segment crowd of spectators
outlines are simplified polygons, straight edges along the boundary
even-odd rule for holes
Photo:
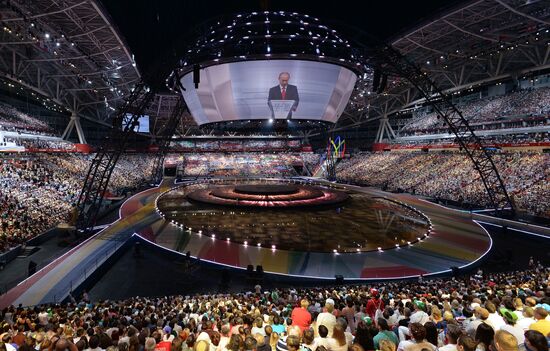
[[[37,118],[23,112],[10,105],[4,103],[0,103],[0,130],[9,131],[28,132],[44,134],[51,134],[53,130],[51,128],[47,123]]]
[[[206,141],[202,140],[198,140],[192,141],[188,140],[180,141],[172,143],[172,148],[176,150],[180,149],[184,151],[193,151],[198,152],[202,151],[209,152],[268,152],[276,150],[279,151],[295,151],[300,149],[301,145],[300,141],[295,139],[287,140],[280,139],[268,140],[256,140],[252,139],[248,140],[244,139],[245,140],[210,140]]]
[[[75,147],[74,143],[68,141],[60,140],[51,140],[40,138],[35,138],[31,139],[25,138],[5,138],[5,141],[10,142],[14,142],[18,146],[22,146],[26,149],[50,149],[70,151],[74,151]]]
[[[538,264],[528,271],[486,274],[479,270],[474,276],[428,280],[389,282],[381,284],[324,288],[262,290],[260,285],[255,286],[254,292],[227,294],[187,296],[168,296],[153,298],[136,297],[125,300],[91,302],[85,291],[79,303],[71,296],[71,302],[63,304],[5,308],[1,313],[0,351],[21,351],[222,351],[414,351],[433,350],[450,351],[547,351],[550,334],[550,276],[550,271]]]
[[[488,200],[482,183],[470,160],[463,152],[387,152],[371,153],[365,152],[356,154],[352,158],[343,160],[337,166],[337,176],[339,181],[357,183],[379,187],[392,191],[403,191],[439,199],[447,199],[463,203],[483,206],[488,205]],[[505,185],[519,209],[535,215],[550,217],[550,155],[536,152],[502,152],[492,156]]]
[[[59,155],[45,154],[26,154],[15,157],[0,158],[0,254],[16,245],[21,244],[62,222],[66,222],[73,210],[74,205],[78,200],[81,188],[93,155],[88,155],[68,153]],[[153,156],[133,155],[125,155],[119,159],[111,178],[108,191],[115,195],[121,195],[140,186],[147,181],[152,173]]]
[[[459,103],[457,105],[464,117],[474,124],[509,119],[515,117],[530,118],[528,117],[539,116],[547,117],[550,112],[550,88],[531,89],[525,89],[513,92],[508,94],[473,100],[467,102]],[[404,132],[433,130],[439,128],[444,127],[444,121],[440,120],[437,113],[423,109],[418,111],[413,114],[413,119],[406,124],[402,129]]]
[[[184,174],[188,176],[203,176],[207,175],[218,176],[290,176],[297,175],[294,166],[301,167],[306,166],[311,172],[319,162],[321,155],[310,152],[308,153],[300,153],[282,152],[278,153],[248,152],[242,152],[238,153],[189,153],[184,155],[184,164],[183,166]]]
[[[538,133],[505,134],[486,136],[481,137],[485,145],[494,146],[498,146],[504,144],[515,144],[542,143],[550,142],[550,134],[547,132],[540,132]],[[428,147],[432,145],[451,145],[458,146],[457,138],[447,138],[443,139],[435,136],[431,137],[402,139],[395,139],[390,147],[392,147],[396,144],[406,146],[417,146],[421,147],[425,146]]]

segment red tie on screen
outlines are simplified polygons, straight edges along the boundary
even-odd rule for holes
[[[281,92],[282,96],[282,100],[285,100],[286,94],[286,87],[283,87]]]

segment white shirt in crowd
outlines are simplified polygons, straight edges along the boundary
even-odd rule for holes
[[[439,351],[457,351],[457,344],[448,344],[439,348]]]
[[[418,310],[411,315],[410,319],[410,323],[419,323],[423,325],[427,322],[429,321],[429,315],[423,311],[419,310]]]
[[[397,351],[420,351],[425,348],[431,351],[436,351],[437,347],[425,340],[419,343],[413,340],[405,340],[400,342],[398,346]]]
[[[487,323],[491,325],[492,326],[494,330],[499,330],[503,326],[506,324],[502,316],[498,315],[495,311],[495,313],[490,313],[488,318],[487,319]]]
[[[502,330],[506,331],[510,333],[515,337],[518,342],[518,346],[519,344],[520,346],[525,343],[525,339],[524,332],[522,328],[515,325],[514,326],[506,324],[499,329]]]
[[[333,329],[336,324],[337,323],[336,318],[333,314],[327,312],[323,312],[318,315],[316,322],[317,322],[317,327],[321,325],[324,325],[328,330],[328,336],[326,337],[332,337]]]
[[[524,330],[524,331],[528,330],[530,325],[535,322],[534,318],[530,317],[525,317],[517,321],[516,326]]]

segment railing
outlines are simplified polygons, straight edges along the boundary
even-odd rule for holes
[[[66,299],[69,295],[83,283],[106,261],[119,249],[124,245],[126,241],[102,241],[106,243],[96,254],[91,257],[87,257],[78,263],[76,267],[84,265],[84,268],[78,268],[73,270],[69,273],[72,278],[68,280],[64,277],[59,284],[54,285],[51,291],[45,295],[42,302],[47,303],[59,303]],[[21,287],[23,291],[28,291],[36,281],[32,278],[37,274],[47,274],[58,266],[51,266],[49,271],[40,272],[44,270],[48,270],[48,266],[64,259],[82,247],[84,243],[59,256],[61,257],[41,262],[35,275],[27,278],[18,284],[16,280],[3,284],[0,288],[0,296],[5,294],[15,287]],[[94,237],[88,240],[101,240]]]

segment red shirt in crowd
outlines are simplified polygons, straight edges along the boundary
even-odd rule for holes
[[[292,321],[292,325],[296,325],[299,326],[302,331],[306,329],[310,326],[312,318],[310,313],[304,308],[301,307],[297,307],[293,309],[291,316]]]
[[[170,351],[171,349],[171,342],[167,341],[162,341],[158,343],[155,348],[154,351]]]
[[[366,308],[366,312],[374,322],[374,320],[377,308],[381,310],[384,310],[384,303],[381,299],[377,297],[378,298],[371,298],[368,302]]]

